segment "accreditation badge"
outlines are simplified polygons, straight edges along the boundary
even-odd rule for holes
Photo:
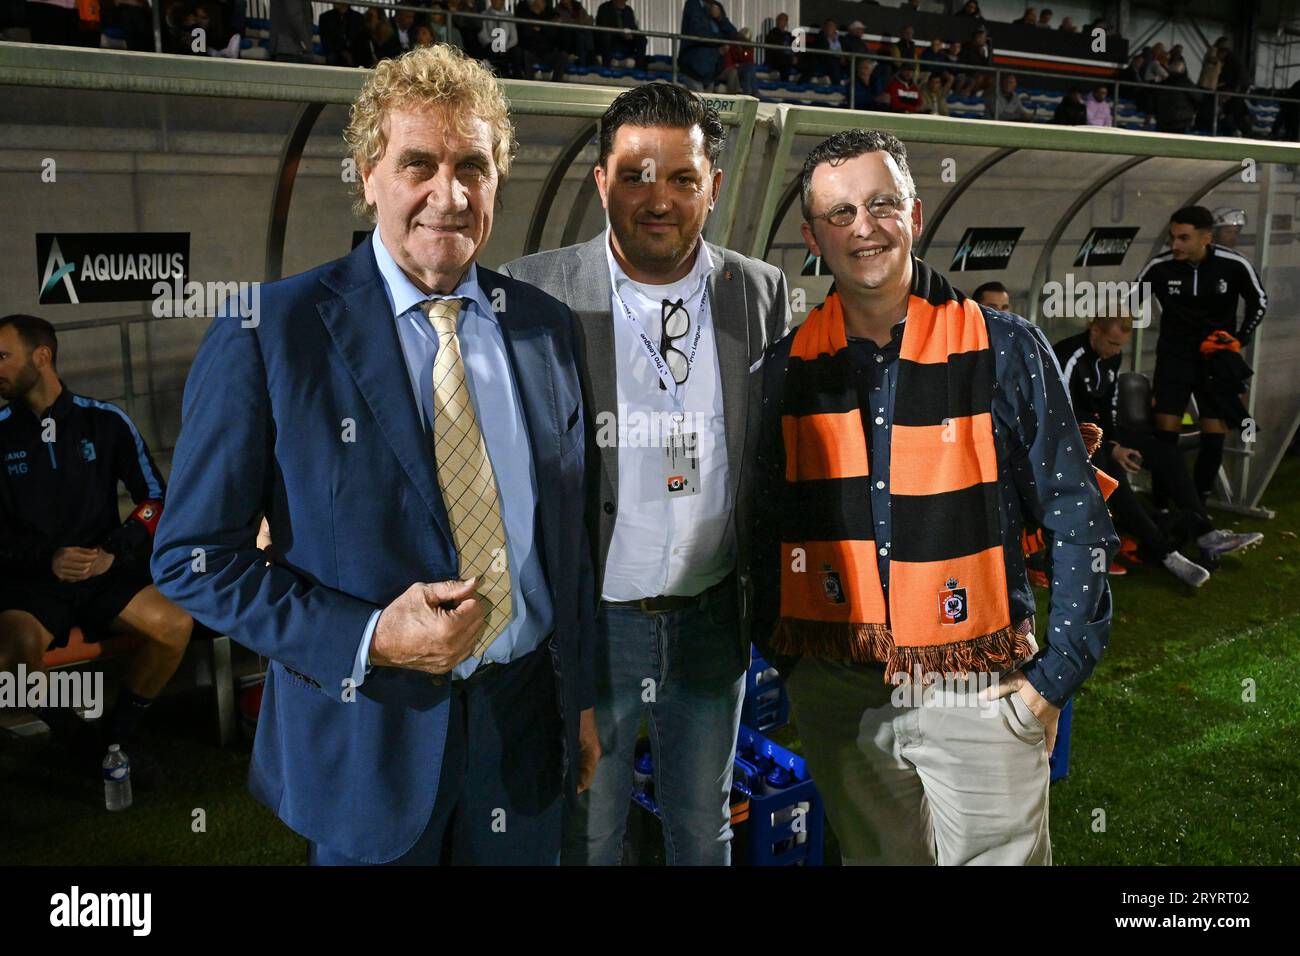
[[[661,458],[664,486],[668,497],[673,498],[699,494],[700,490],[699,437],[698,432],[682,432],[674,428],[669,435]]]

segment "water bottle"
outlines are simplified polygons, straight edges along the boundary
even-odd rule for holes
[[[634,789],[645,791],[653,775],[653,760],[651,752],[648,750],[636,756],[634,764]]]
[[[106,808],[111,811],[119,811],[130,807],[132,803],[132,793],[129,760],[118,744],[111,744],[102,765],[104,780]]]

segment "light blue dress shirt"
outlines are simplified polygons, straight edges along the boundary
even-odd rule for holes
[[[553,629],[554,611],[541,560],[536,532],[538,493],[530,445],[519,395],[497,317],[478,283],[476,265],[472,265],[462,282],[451,295],[424,295],[401,270],[385,247],[376,227],[370,238],[397,329],[409,381],[426,431],[430,434],[429,453],[434,454],[431,424],[434,418],[432,372],[439,345],[438,337],[419,304],[429,299],[462,298],[467,300],[458,317],[457,330],[470,393],[498,485],[511,575],[513,616],[505,631],[492,643],[481,660],[504,664],[537,648]],[[381,610],[374,611],[364,631],[351,676],[358,687],[369,670],[369,650]],[[466,678],[476,670],[481,659],[470,657],[452,671],[453,678]]]

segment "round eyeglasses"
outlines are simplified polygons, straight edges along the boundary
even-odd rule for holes
[[[812,216],[813,219],[824,219],[833,226],[844,227],[851,225],[856,221],[859,207],[865,205],[870,215],[877,219],[887,219],[898,215],[905,207],[907,202],[917,197],[905,196],[879,195],[864,204],[841,203],[835,206],[825,213]]]

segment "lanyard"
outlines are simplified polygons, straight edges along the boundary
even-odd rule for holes
[[[615,286],[614,296],[622,307],[628,321],[636,335],[643,351],[658,375],[665,388],[671,395],[678,413],[682,412],[684,404],[684,386],[679,386],[675,381],[662,354],[644,330],[641,324],[628,307]],[[696,322],[695,334],[687,357],[688,371],[693,367],[701,338],[704,318],[707,313],[708,286],[706,281]]]

